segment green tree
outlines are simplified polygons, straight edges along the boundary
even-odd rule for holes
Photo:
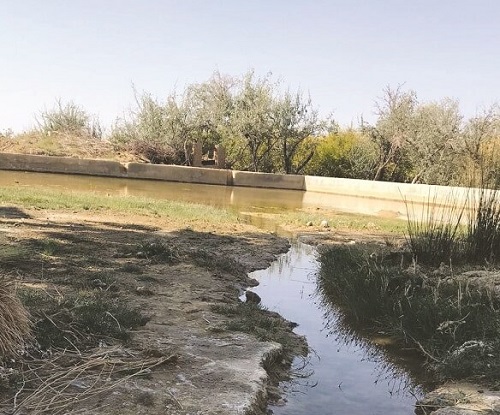
[[[461,157],[461,171],[465,172],[460,179],[459,184],[478,186],[491,186],[496,188],[500,187],[500,118],[500,105],[494,104],[468,120],[463,127],[461,145],[459,149],[459,153]]]
[[[288,91],[282,95],[275,98],[274,108],[272,113],[273,127],[275,134],[275,141],[280,155],[279,169],[287,174],[300,174],[310,161],[314,155],[316,144],[316,140],[306,140],[310,137],[315,137],[326,131],[328,127],[334,128],[334,125],[328,125],[327,121],[320,120],[317,110],[313,107],[312,102],[310,97],[304,98],[300,91],[295,93]]]
[[[387,87],[384,91],[384,95],[376,104],[378,119],[375,126],[362,124],[362,131],[367,134],[378,149],[378,159],[373,176],[373,180],[382,180],[405,181],[406,177],[407,163],[405,151],[405,144],[412,129],[412,118],[416,107],[418,103],[416,93],[413,91],[404,92],[399,85],[398,88],[394,89]]]

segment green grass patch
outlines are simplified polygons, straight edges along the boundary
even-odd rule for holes
[[[21,206],[27,208],[66,210],[110,211],[119,213],[136,214],[148,216],[159,216],[176,221],[188,222],[231,223],[237,222],[237,217],[235,213],[211,206],[177,201],[159,200],[141,197],[127,196],[107,196],[94,193],[78,192],[63,192],[52,189],[46,189],[15,187],[0,187],[0,203]]]

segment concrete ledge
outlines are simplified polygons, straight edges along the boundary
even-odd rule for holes
[[[261,188],[271,188],[293,190],[305,190],[304,185],[304,180],[305,176],[264,173],[237,171],[232,171],[232,185],[235,186],[254,187]]]
[[[149,179],[168,181],[218,185],[227,186],[229,178],[231,173],[227,170],[212,169],[170,165],[158,165],[135,163],[126,164],[128,178]]]
[[[119,177],[126,177],[126,168],[120,163],[116,161],[91,159],[81,159],[66,157],[47,156],[5,153],[0,153],[0,169],[5,170],[14,170],[56,173],[79,174],[100,176]]]
[[[399,201],[406,200],[410,202],[420,203],[449,204],[453,201],[464,202],[479,195],[479,189],[471,189],[459,187],[453,187],[430,185],[374,181],[328,177],[304,176],[305,191],[362,197],[391,200]]]

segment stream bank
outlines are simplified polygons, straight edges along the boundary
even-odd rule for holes
[[[63,306],[74,294],[82,301],[90,296],[105,295],[111,301],[119,301],[147,316],[147,323],[133,330],[131,339],[123,343],[104,337],[89,349],[82,343],[69,342],[64,349],[50,345],[44,359],[55,368],[42,376],[51,376],[54,388],[48,389],[34,378],[24,386],[18,382],[22,367],[15,365],[3,381],[1,413],[10,413],[15,406],[16,413],[56,414],[61,413],[110,414],[207,414],[264,414],[269,381],[264,365],[269,369],[283,358],[281,346],[273,342],[264,342],[252,335],[227,329],[236,318],[215,312],[214,305],[235,306],[239,290],[253,283],[246,274],[253,270],[267,267],[278,255],[289,250],[286,240],[244,224],[197,222],[189,225],[167,218],[97,212],[21,208],[3,204],[0,208],[0,274],[16,281],[19,290],[37,294],[33,298],[48,296]],[[303,344],[281,317],[262,312],[262,316],[282,328],[284,336]],[[87,355],[107,368],[102,379],[99,371],[82,372],[78,369]],[[60,328],[66,330],[58,318],[60,311],[46,316]],[[61,360],[74,361],[79,367],[62,366],[60,372],[55,370]],[[45,316],[36,313],[41,306],[35,303],[32,312],[41,322]],[[153,362],[150,366],[136,367],[141,362]],[[35,364],[26,357],[23,364]]]

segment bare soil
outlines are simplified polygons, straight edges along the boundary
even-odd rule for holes
[[[78,344],[68,350],[56,352],[81,359],[82,354],[94,353],[94,361],[102,362],[103,354],[116,368],[133,361],[134,368],[117,377],[116,372],[101,370],[101,380],[98,373],[75,375],[62,390],[53,391],[47,379],[39,379],[46,388],[23,406],[22,401],[34,393],[20,381],[4,388],[1,396],[5,400],[0,413],[150,414],[264,414],[270,384],[268,375],[262,365],[267,362],[284,363],[279,344],[261,341],[248,334],[225,330],[230,318],[211,311],[214,304],[235,304],[245,288],[255,283],[246,274],[253,270],[267,267],[276,257],[288,249],[288,241],[245,224],[193,225],[189,228],[158,218],[82,212],[27,210],[0,206],[0,244],[19,248],[26,253],[20,260],[0,262],[0,274],[18,282],[19,287],[35,287],[55,297],[81,290],[82,285],[91,290],[110,290],[132,308],[138,309],[149,317],[149,322],[135,330],[129,343],[118,345],[105,342],[91,351],[81,350]],[[154,249],[158,244],[169,248],[170,259],[155,258]],[[305,342],[293,334],[290,327],[288,334],[297,343],[297,354]],[[70,404],[62,400],[62,396],[69,396]],[[271,318],[281,318],[269,312]],[[144,365],[137,370],[137,362]],[[72,373],[68,363],[66,371]]]

